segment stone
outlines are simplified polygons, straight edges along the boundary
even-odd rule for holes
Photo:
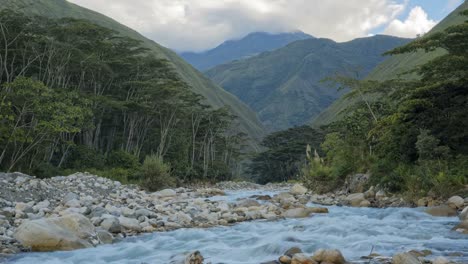
[[[107,217],[109,218],[105,218],[100,224],[101,227],[105,230],[112,233],[120,233],[122,228],[121,227],[119,220],[115,217]]]
[[[307,208],[292,208],[294,209],[289,209],[283,212],[282,215],[283,217],[288,218],[304,218],[308,217],[313,213]]]
[[[168,197],[173,197],[177,195],[177,193],[172,189],[166,189],[159,191],[155,193],[154,194],[158,197],[163,197],[161,198]]]
[[[112,244],[114,238],[112,234],[104,230],[97,230],[96,233],[96,235],[99,241],[103,244]]]
[[[192,253],[187,255],[185,259],[184,264],[203,264],[204,260],[204,259],[200,252],[198,251],[196,251]]]
[[[62,200],[63,204],[65,204],[71,200],[79,200],[79,195],[76,194],[72,192],[68,192],[64,197]]]
[[[306,194],[308,190],[303,186],[299,184],[296,184],[290,189],[290,193],[293,195],[302,195]]]
[[[260,203],[258,201],[250,199],[245,199],[247,200],[243,200],[238,203],[237,204],[238,207],[253,207],[260,206]]]
[[[279,262],[282,264],[291,264],[292,259],[290,258],[292,257],[284,255],[279,258]]]
[[[294,254],[291,260],[291,264],[316,264],[318,263],[306,255],[301,253],[297,253],[299,254]]]
[[[44,218],[37,220],[27,221],[20,225],[13,236],[24,246],[29,247],[34,251],[45,251],[70,250],[93,247],[85,238],[91,237],[95,232],[94,227],[90,221],[86,217],[76,214],[53,218]]]
[[[460,233],[467,234],[468,234],[468,220],[466,220],[462,222],[453,228],[452,230]]]
[[[379,190],[375,195],[375,199],[380,200],[381,200],[386,197],[386,192],[382,190]]]
[[[421,263],[417,257],[410,253],[401,253],[394,255],[392,259],[392,264],[421,264]]]
[[[370,176],[369,174],[354,174],[356,175],[351,175],[347,178],[345,183],[346,189],[349,193],[361,193],[365,191],[364,186],[368,183]]]
[[[297,247],[293,247],[289,249],[282,255],[284,255],[290,257],[291,257],[296,254],[301,253],[303,253],[301,249]]]
[[[141,227],[138,220],[136,219],[120,216],[118,219],[120,223],[120,224],[124,229],[137,232],[141,231]]]
[[[364,200],[360,202],[359,207],[370,207],[371,205],[371,204],[368,200]]]
[[[154,215],[154,213],[146,209],[139,209],[135,211],[135,214],[137,218],[141,216],[148,217],[150,217]]]
[[[308,208],[310,212],[315,213],[329,213],[329,212],[328,208],[322,207],[311,207],[313,208]]]
[[[425,212],[433,216],[440,217],[450,217],[457,216],[457,210],[446,205],[441,205],[443,206],[431,207],[425,210]]]
[[[418,207],[427,207],[428,203],[428,201],[426,197],[424,198],[422,198],[418,200],[416,204],[417,204]]]
[[[360,206],[361,202],[365,201],[366,200],[364,194],[362,193],[355,193],[348,195],[346,198],[346,200],[351,206],[356,207]]]
[[[76,199],[74,199],[67,201],[65,204],[65,206],[73,208],[77,208],[81,207],[81,205],[80,201]]]
[[[346,263],[345,259],[340,251],[335,249],[318,249],[314,254],[312,258],[317,262],[321,263],[340,264],[344,264]]]
[[[464,206],[464,199],[462,197],[458,196],[452,196],[452,197],[448,199],[447,205],[451,208],[458,210],[458,209],[462,209]]]

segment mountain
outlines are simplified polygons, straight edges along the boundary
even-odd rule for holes
[[[273,34],[262,32],[256,32],[250,34],[243,38],[238,40],[230,40],[223,43],[215,48],[202,53],[184,52],[179,55],[196,68],[202,71],[207,70],[213,67],[235,60],[253,56],[263,52],[272,50],[283,47],[292,42],[299,40],[312,38],[313,37],[302,32],[300,32]]]
[[[279,130],[304,124],[314,117],[340,97],[342,93],[328,87],[322,80],[339,72],[345,74],[351,74],[358,68],[366,75],[385,58],[380,55],[386,51],[408,42],[408,39],[380,35],[375,37],[362,38],[343,43],[338,43],[328,39],[310,39],[293,42],[285,47],[249,58],[218,66],[206,72],[207,76],[235,95],[257,112],[264,125],[270,130]]]
[[[80,19],[86,19],[100,25],[114,30],[125,36],[142,41],[144,46],[148,48],[156,57],[167,59],[170,64],[187,84],[197,93],[204,97],[206,103],[216,108],[228,106],[233,114],[239,117],[239,130],[246,133],[252,138],[257,140],[263,137],[265,132],[255,113],[247,106],[234,96],[215,84],[194,68],[172,51],[143,36],[137,32],[119,23],[112,19],[101,14],[68,2],[64,0],[0,0],[0,9],[5,9],[7,8],[23,12],[28,15],[39,15],[54,18],[70,17]]]
[[[375,68],[367,77],[369,79],[383,81],[400,77],[406,79],[417,78],[416,75],[406,73],[410,70],[414,69],[419,66],[424,64],[437,57],[445,53],[441,50],[435,50],[437,51],[429,52],[420,51],[413,53],[401,54],[389,57]],[[321,114],[311,121],[314,126],[319,126],[331,123],[332,122],[340,117],[343,110],[345,110],[348,106],[353,104],[355,99],[351,99],[342,97],[321,113]],[[467,19],[459,15],[460,12],[468,9],[468,2],[466,1],[450,14],[431,30],[427,35],[442,31],[451,26],[463,23]]]

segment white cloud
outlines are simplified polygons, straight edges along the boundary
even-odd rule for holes
[[[432,29],[437,23],[437,22],[428,18],[428,14],[418,5],[411,10],[407,19],[403,21],[396,19],[392,21],[384,31],[384,34],[413,38],[417,36],[418,34],[422,34],[426,33]]]
[[[69,1],[97,11],[109,16],[124,24],[137,30],[146,36],[165,46],[179,50],[202,50],[211,48],[228,39],[238,38],[254,31],[281,32],[285,31],[300,30],[315,36],[330,38],[339,41],[343,41],[366,36],[377,28],[384,26],[395,19],[405,9],[406,1],[395,0],[249,0],[69,0]]]

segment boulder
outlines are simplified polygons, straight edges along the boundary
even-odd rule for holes
[[[462,197],[458,196],[453,196],[448,200],[447,205],[450,207],[457,210],[460,209],[462,209],[464,206],[464,199]]]
[[[115,217],[107,217],[109,218],[105,218],[100,224],[101,227],[105,230],[112,233],[120,233],[122,228],[121,227],[119,220]]]
[[[400,253],[393,256],[392,261],[393,264],[421,264],[421,262],[417,257],[410,253]]]
[[[364,200],[360,202],[359,207],[370,207],[371,205],[370,201],[366,200]]]
[[[329,212],[328,208],[322,207],[311,207],[313,208],[308,208],[310,212],[315,213],[329,213]]]
[[[378,200],[381,200],[386,197],[386,192],[382,190],[380,190],[375,194],[375,198]]]
[[[318,263],[306,255],[301,253],[300,253],[293,255],[293,256],[291,260],[291,264],[316,264]]]
[[[290,258],[292,257],[284,255],[279,258],[279,262],[282,264],[291,264],[292,259]]]
[[[114,238],[112,234],[104,230],[97,230],[96,233],[96,235],[99,241],[103,244],[112,244]]]
[[[457,210],[448,206],[444,205],[440,206],[434,207],[431,207],[425,210],[425,212],[433,216],[442,217],[449,217],[456,216],[457,214]]]
[[[452,230],[465,234],[468,234],[468,220],[466,220],[462,222],[453,228]]]
[[[297,247],[293,247],[289,249],[282,255],[284,255],[290,257],[291,257],[296,254],[303,253],[301,249]]]
[[[44,218],[25,222],[18,227],[14,235],[14,236],[23,246],[30,247],[34,251],[44,251],[71,250],[92,247],[92,246],[86,239],[94,235],[95,231],[94,227],[90,221],[85,217],[77,214],[53,218]]]
[[[127,230],[132,231],[140,232],[141,231],[141,227],[138,220],[136,219],[120,216],[118,219],[122,227]]]
[[[351,206],[356,207],[360,206],[361,202],[365,201],[366,200],[364,194],[362,193],[355,193],[348,195],[346,198],[346,200]]]
[[[302,195],[306,194],[308,190],[303,186],[299,184],[295,184],[290,190],[290,193],[294,195]]]
[[[292,208],[294,209],[289,209],[283,212],[282,215],[283,217],[288,218],[305,218],[311,215],[313,213],[308,209],[310,208]]]
[[[185,259],[184,264],[203,264],[204,259],[200,252],[198,251],[196,251],[192,253],[187,255]]]
[[[346,263],[345,259],[340,251],[335,249],[328,250],[322,249],[320,249],[315,252],[313,256],[313,260],[320,263],[339,264],[344,264]]]

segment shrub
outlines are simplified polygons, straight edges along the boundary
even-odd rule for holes
[[[141,175],[142,179],[141,181],[142,187],[150,191],[156,191],[161,189],[174,187],[176,184],[176,178],[172,177],[170,171],[171,169],[169,164],[165,163],[161,158],[154,155],[146,157],[142,166],[141,171]]]
[[[119,151],[114,151],[109,154],[106,159],[106,162],[109,167],[118,167],[126,169],[137,169],[140,165],[140,164],[137,157],[136,156],[122,150],[117,150]]]
[[[92,168],[99,169],[104,169],[106,161],[104,156],[93,148],[83,145],[78,145],[73,149],[67,159],[66,167],[71,169],[80,170]]]
[[[324,163],[317,155],[314,159],[309,159],[309,163],[303,167],[302,172],[302,180],[305,186],[309,189],[319,194],[329,192],[336,188],[337,184],[337,178],[333,176],[332,169],[326,165]]]

